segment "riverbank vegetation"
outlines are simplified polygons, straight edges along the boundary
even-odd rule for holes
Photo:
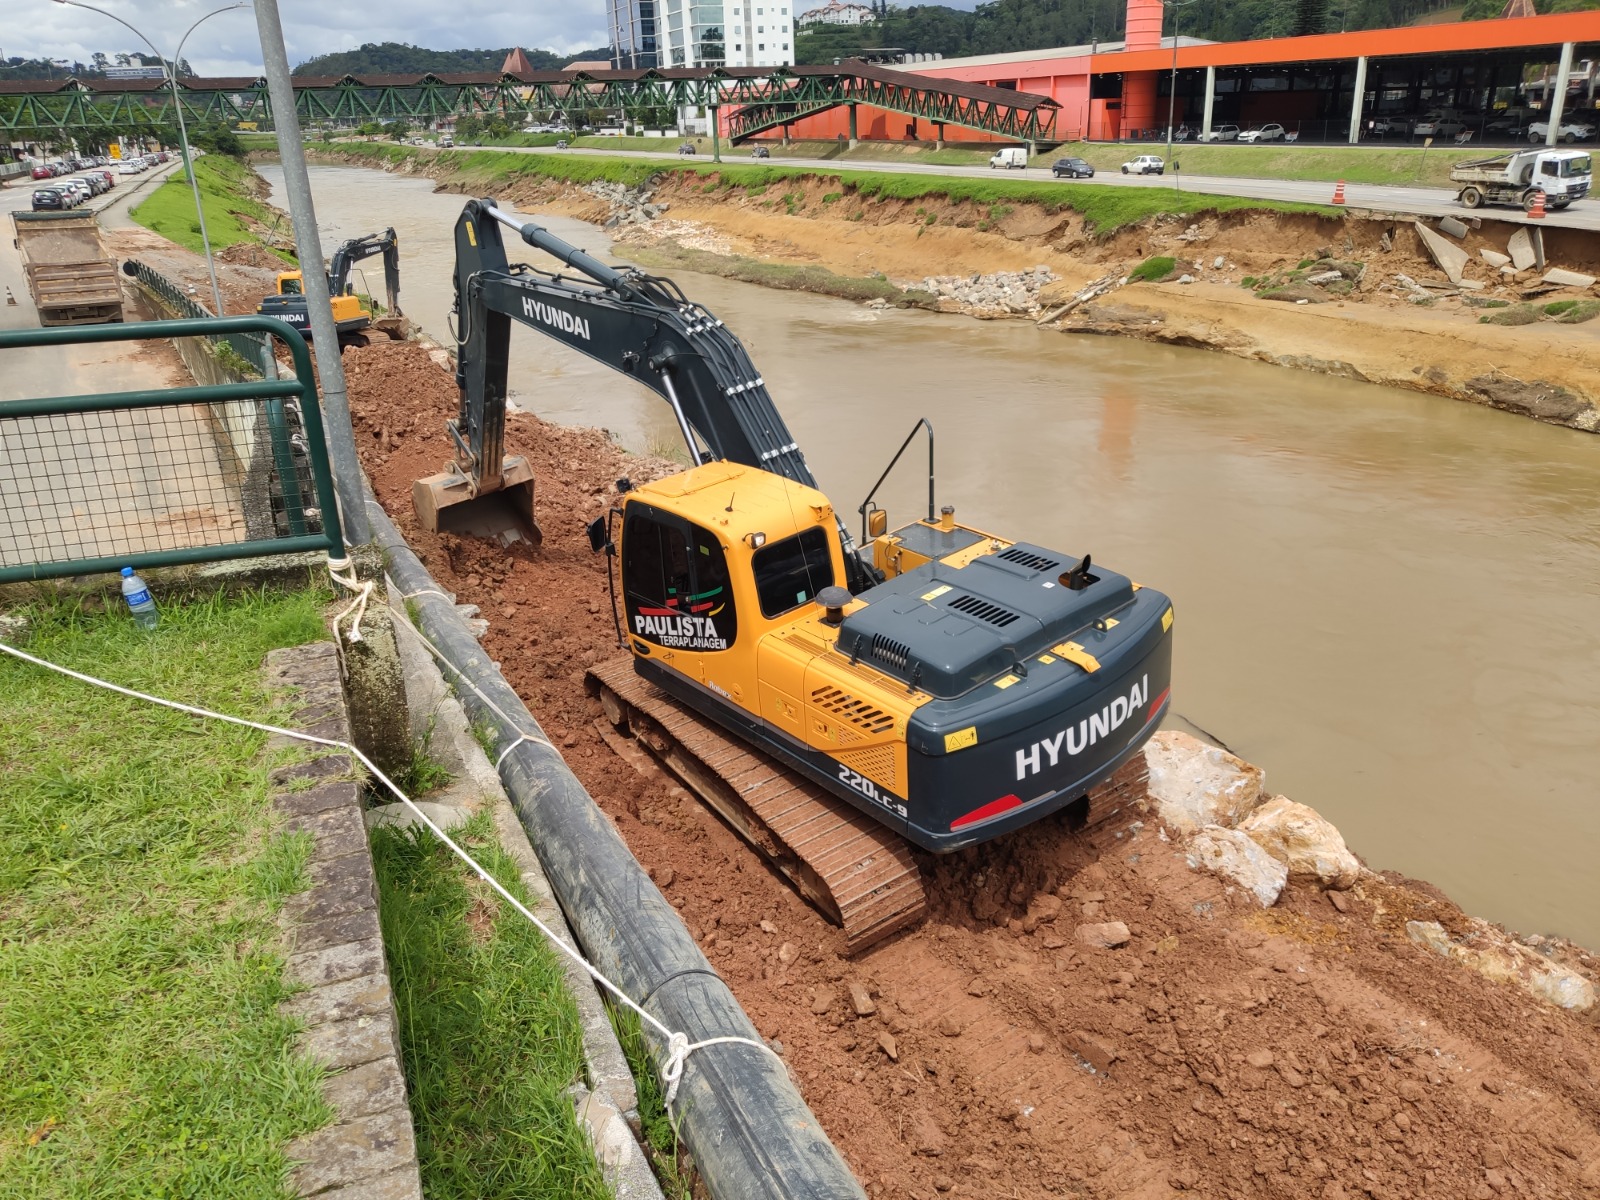
[[[293,1053],[294,1023],[276,1008],[289,993],[275,914],[285,896],[305,887],[310,835],[279,833],[266,794],[265,734],[125,698],[12,658],[0,655],[0,771],[7,783],[0,810],[0,1040],[6,1067],[0,1094],[0,1191],[9,1196],[277,1196],[288,1166],[282,1147],[332,1117],[321,1096],[322,1067]],[[277,716],[259,669],[267,651],[323,639],[322,592],[308,591],[165,603],[159,628],[142,632],[124,612],[92,612],[82,600],[26,608],[23,648],[34,655],[110,681],[265,722]]]
[[[1447,186],[1451,167],[1462,154],[1453,147],[1424,148],[1421,144],[1312,145],[1219,143],[1203,145],[1179,143],[1173,153],[1185,178],[1212,176],[1370,184]],[[952,144],[939,148],[928,142],[860,142],[855,148],[828,140],[796,140],[787,145],[763,141],[772,160],[790,159],[825,160],[842,166],[883,162],[979,167],[988,162],[994,147]],[[652,153],[675,159],[681,139],[513,133],[484,142],[489,146],[512,148],[545,148],[563,140],[577,148]],[[1046,172],[1055,160],[1068,156],[1082,157],[1101,172],[1118,172],[1122,163],[1142,152],[1166,153],[1165,144],[1073,142],[1033,154],[1029,168]],[[749,147],[723,144],[723,155],[730,160],[748,159]],[[700,154],[710,155],[712,147],[709,137],[688,138]]]
[[[210,154],[197,158],[193,164],[205,217],[206,231],[214,253],[240,243],[268,245],[268,249],[291,264],[294,260],[290,254],[272,247],[260,236],[259,229],[273,227],[281,216],[259,198],[265,185],[245,161],[221,155]],[[138,224],[193,252],[204,249],[192,191],[187,176],[178,170],[152,192],[150,196],[131,210],[130,216]]]
[[[1323,206],[1210,195],[1196,192],[1150,188],[1126,189],[1026,180],[908,175],[843,168],[837,171],[762,163],[664,163],[641,159],[531,154],[484,149],[432,152],[418,147],[375,143],[342,143],[327,149],[352,161],[364,161],[389,169],[426,170],[435,177],[483,188],[538,176],[576,185],[605,182],[637,187],[662,174],[699,177],[702,189],[760,189],[814,179],[837,180],[841,188],[867,198],[905,201],[939,196],[953,203],[1036,205],[1046,212],[1076,211],[1101,237],[1153,216],[1168,214],[1189,215],[1208,212],[1259,211],[1299,214],[1329,214]]]

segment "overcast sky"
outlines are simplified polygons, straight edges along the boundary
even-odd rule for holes
[[[486,48],[517,45],[566,53],[607,44],[607,0],[381,0],[278,0],[291,65],[322,53],[352,49],[366,42],[399,41],[434,49]],[[0,0],[0,57],[43,57],[88,62],[96,49],[111,54],[144,49],[122,26],[102,15],[47,0]],[[184,47],[184,57],[203,75],[255,75],[260,73],[261,57],[253,12],[242,10],[213,17],[193,32]],[[179,38],[197,18],[223,5],[226,0],[96,0],[97,7],[116,14],[143,32],[163,55],[172,55]],[[942,0],[950,6],[970,10],[979,0]]]

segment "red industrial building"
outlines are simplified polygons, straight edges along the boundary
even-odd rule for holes
[[[1058,140],[1113,140],[1164,137],[1169,117],[1203,137],[1225,124],[1244,126],[1275,122],[1308,141],[1358,141],[1381,132],[1390,115],[1452,112],[1477,140],[1521,139],[1525,133],[1513,115],[1525,105],[1541,110],[1535,119],[1550,119],[1552,141],[1560,124],[1586,111],[1593,122],[1600,55],[1600,11],[1223,43],[1162,36],[1162,0],[1128,0],[1125,43],[1012,53],[916,64],[916,73],[1043,95],[1059,104]],[[976,131],[946,129],[862,104],[852,116],[842,106],[795,121],[789,131],[793,137],[987,141],[1000,140]],[[1548,81],[1565,78],[1567,88],[1549,86]]]

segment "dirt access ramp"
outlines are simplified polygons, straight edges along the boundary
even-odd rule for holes
[[[1320,889],[1294,884],[1266,911],[1211,876],[1196,873],[1155,824],[1123,826],[1087,841],[1050,820],[995,844],[924,862],[931,910],[927,924],[851,961],[842,938],[720,822],[661,774],[643,774],[602,743],[584,669],[617,651],[602,557],[591,555],[583,525],[615,502],[617,478],[651,479],[676,465],[627,455],[603,433],[510,416],[506,449],[531,458],[545,543],[537,552],[419,531],[409,504],[411,480],[438,470],[450,453],[442,425],[458,402],[443,354],[414,343],[376,343],[344,355],[359,449],[378,496],[438,582],[488,619],[484,645],[663,890],[765,1036],[779,1041],[809,1104],[874,1197],[1163,1197],[1189,1193],[1210,1198],[1600,1197],[1600,1032],[1593,1023],[1435,957],[1406,938],[1408,919],[1469,929],[1459,909],[1426,884],[1369,875],[1336,906]],[[1121,921],[1129,938],[1113,948],[1090,929]]]

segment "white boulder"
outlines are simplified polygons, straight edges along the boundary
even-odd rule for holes
[[[1491,927],[1474,921],[1475,930],[1464,940],[1457,940],[1437,922],[1407,921],[1406,928],[1408,938],[1418,945],[1464,966],[1495,982],[1516,984],[1542,1001],[1567,1010],[1586,1011],[1596,1006],[1597,994],[1594,984],[1576,972],[1544,959],[1541,955],[1511,941]]]
[[[1144,749],[1149,770],[1149,793],[1161,821],[1170,829],[1181,834],[1191,834],[1208,825],[1232,827],[1261,803],[1265,775],[1262,769],[1183,732],[1164,731],[1155,735]]]
[[[1187,849],[1187,862],[1191,869],[1204,870],[1228,880],[1252,895],[1263,908],[1271,907],[1278,899],[1287,883],[1288,869],[1283,863],[1272,857],[1253,840],[1237,830],[1211,825],[1202,829],[1190,842]]]
[[[1348,849],[1340,832],[1329,822],[1308,806],[1278,796],[1252,811],[1237,827],[1275,859],[1285,864],[1290,878],[1314,880],[1322,886],[1342,890],[1353,887],[1361,872],[1361,864]]]

